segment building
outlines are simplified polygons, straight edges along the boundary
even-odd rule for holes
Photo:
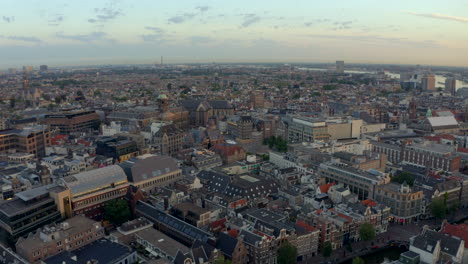
[[[388,161],[397,164],[409,164],[436,170],[442,170],[450,172],[458,171],[460,167],[461,157],[456,152],[454,146],[426,141],[422,143],[414,143],[407,145],[403,144],[399,145],[380,142],[372,142],[373,146],[373,152],[382,153],[386,155]]]
[[[65,187],[54,184],[43,186],[17,193],[11,199],[0,202],[0,226],[2,233],[2,237],[9,240],[4,242],[5,244],[12,243],[21,236],[27,235],[29,233],[34,231],[38,228],[64,218],[71,215],[70,198],[70,192]]]
[[[459,181],[455,180],[446,180],[445,182],[439,183],[435,186],[435,190],[432,199],[442,199],[446,205],[448,209],[458,208],[461,206],[461,202],[460,197],[462,189],[462,187]]]
[[[96,142],[96,154],[111,158],[112,158],[114,162],[118,163],[119,162],[123,162],[131,158],[135,157],[139,154],[138,149],[136,142],[129,140],[122,140],[115,138],[106,137],[101,139]]]
[[[20,238],[16,244],[16,250],[18,254],[31,263],[39,263],[43,260],[55,255],[63,251],[73,251],[95,241],[104,237],[104,229],[99,223],[82,216],[75,216],[61,223],[40,228],[37,232],[30,235],[26,238]]]
[[[123,169],[127,177],[128,182],[132,185],[143,191],[150,193],[155,192],[156,188],[170,185],[179,180],[182,179],[182,172],[177,163],[174,159],[168,156],[159,156],[147,154],[148,155],[139,156],[126,161],[118,165]]]
[[[50,146],[53,131],[42,125],[38,125],[34,126],[29,126],[22,129],[13,129],[0,131],[0,152],[14,151],[22,153],[30,153],[35,155],[35,157],[44,157],[46,153],[45,152],[46,147]]]
[[[421,130],[422,128],[423,132],[430,133],[445,134],[458,133],[460,130],[460,126],[458,122],[455,118],[454,116],[439,116],[437,117],[429,117],[424,120],[421,125]]]
[[[335,163],[329,162],[320,164],[319,171],[320,176],[325,179],[327,183],[332,182],[344,184],[344,187],[349,187],[350,191],[358,195],[359,200],[369,199],[367,198],[374,199],[376,191],[376,187],[379,185],[388,183],[390,179],[387,174],[374,170],[365,171],[340,163]]]
[[[46,259],[41,262],[44,264],[54,264],[75,263],[79,264],[94,263],[125,264],[136,263],[140,260],[135,250],[121,244],[102,238],[78,249],[71,251],[64,251],[52,257]]]
[[[452,77],[445,79],[445,91],[449,93],[453,96],[456,96],[456,79]]]
[[[251,92],[250,99],[251,107],[255,109],[261,109],[265,107],[264,100],[265,102],[265,95],[263,91],[256,90]]]
[[[431,74],[425,74],[422,79],[422,84],[421,82],[422,90],[425,91],[435,91],[435,87],[436,83],[435,75]]]
[[[183,139],[185,138],[186,134],[184,131],[178,128],[174,124],[170,124],[161,127],[153,136],[153,140],[154,144],[155,152],[165,155],[173,156],[177,154],[182,148]]]
[[[428,263],[432,264],[441,263],[456,263],[461,264],[463,256],[464,248],[465,243],[463,239],[434,231],[433,230],[429,230],[425,226],[421,234],[410,238],[410,251],[419,254],[421,263]]]
[[[199,228],[206,226],[214,220],[211,214],[212,213],[209,209],[202,208],[192,203],[188,202],[185,202],[174,205],[171,209],[171,214],[176,217],[190,224]]]
[[[409,185],[405,183],[404,184],[392,183],[394,182],[386,184],[377,186],[377,190],[375,196],[375,200],[388,206],[391,208],[391,217],[389,221],[397,223],[402,223],[406,224],[411,223],[422,213],[423,199],[424,198],[423,191],[413,191]]]
[[[224,164],[231,164],[237,161],[243,160],[246,158],[246,154],[245,150],[241,147],[237,145],[225,144],[218,144],[209,149],[221,156],[221,158]]]
[[[154,223],[155,228],[179,242],[189,247],[191,247],[195,241],[199,240],[204,243],[210,241],[214,241],[211,234],[188,223],[164,212],[145,202],[139,201],[136,206],[135,211],[136,215],[147,218],[150,221]]]
[[[189,113],[190,125],[197,127],[200,126],[205,126],[208,124],[208,120],[214,117],[217,119],[230,116],[234,114],[234,108],[228,101],[222,100],[205,101],[193,100],[182,100],[181,104]]]
[[[48,65],[40,65],[40,70],[39,68],[40,72],[47,72],[48,70]]]
[[[242,237],[248,253],[248,259],[247,263],[257,264],[270,263],[272,264],[277,263],[277,252],[276,254],[277,247],[276,240],[268,236],[263,236],[247,230],[241,230],[238,236]]]
[[[292,143],[311,142],[317,140],[322,140],[326,141],[329,140],[330,136],[328,132],[328,128],[325,121],[321,120],[317,120],[308,118],[293,118],[291,123],[288,128],[288,142]]]
[[[166,259],[172,263],[173,262],[179,250],[182,254],[186,254],[190,251],[187,247],[161,232],[151,227],[137,232],[135,234],[136,242],[144,247],[147,252],[152,256],[159,258]]]
[[[227,122],[228,124],[228,131],[234,138],[243,140],[252,138],[253,126],[253,120],[251,116],[236,116],[238,115],[229,117]]]
[[[100,118],[98,114],[94,111],[68,111],[58,114],[53,114],[45,115],[45,123],[53,129],[58,129],[59,132],[63,134],[68,134],[74,132],[85,132],[91,130],[98,130],[100,126]]]
[[[227,233],[221,232],[218,237],[216,244],[216,248],[218,248],[224,256],[226,260],[227,259],[231,260],[232,264],[240,264],[247,263],[247,250],[242,237],[234,237]]]
[[[129,185],[127,180],[127,176],[122,168],[117,165],[111,165],[111,166],[84,172],[69,176],[59,180],[59,184],[69,189],[71,193],[71,202],[73,213],[73,215],[78,215],[83,214],[87,217],[99,220],[103,218],[103,208],[106,202],[112,200],[121,198],[125,196]]]
[[[345,65],[344,66],[344,61],[336,61],[336,72],[339,73],[344,73],[344,69]]]

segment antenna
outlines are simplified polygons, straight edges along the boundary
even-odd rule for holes
[[[159,64],[163,65],[163,56],[161,56],[161,63]]]

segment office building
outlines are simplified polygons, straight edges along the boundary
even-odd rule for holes
[[[70,215],[70,190],[56,184],[52,184],[32,189],[18,193],[11,199],[0,202],[0,226],[3,239],[8,239],[3,243],[12,243],[20,237],[34,231],[38,228],[64,218]]]
[[[127,177],[122,168],[117,165],[112,165],[110,166],[76,174],[72,176],[68,176],[58,180],[58,184],[59,184],[69,189],[71,193],[71,204],[73,212],[73,215],[78,215],[83,214],[87,217],[98,220],[101,220],[103,216],[103,208],[106,202],[116,199],[120,199],[126,195],[129,184],[128,185]]]
[[[360,200],[368,199],[374,199],[375,195],[376,187],[378,185],[389,183],[390,179],[387,174],[374,170],[365,171],[340,163],[327,162],[319,165],[319,175],[326,180],[327,183],[333,182],[336,183],[340,183],[349,188],[351,192],[357,194]]]
[[[136,142],[128,140],[121,140],[117,138],[106,137],[96,142],[96,154],[111,158],[113,158],[114,162],[123,162],[138,155],[138,147]]]
[[[453,96],[457,95],[456,94],[456,79],[452,77],[451,78],[447,78],[445,81],[445,91],[449,93]]]
[[[435,87],[436,83],[435,75],[431,74],[427,74],[423,76],[421,85],[423,91],[435,91]]]
[[[48,66],[46,65],[40,65],[40,72],[44,72],[48,71]]]
[[[28,126],[21,129],[12,129],[0,131],[0,152],[14,151],[22,153],[30,153],[35,155],[35,157],[44,157],[46,147],[50,146],[50,140],[52,135],[52,131],[45,126],[41,125],[34,126]]]
[[[250,96],[251,107],[255,109],[260,109],[264,108],[264,92],[262,91],[257,90],[252,92]]]
[[[20,238],[16,245],[16,250],[18,254],[31,263],[40,263],[40,261],[64,251],[70,251],[75,250],[104,237],[104,229],[99,222],[96,222],[83,216],[75,216],[61,223],[47,226],[41,228],[36,232],[25,238]]]
[[[336,61],[336,72],[339,73],[344,73],[344,61]]]
[[[53,129],[58,129],[60,133],[64,134],[68,134],[74,132],[85,132],[91,130],[95,130],[99,129],[100,125],[100,118],[98,114],[94,111],[70,111],[57,114],[50,114],[45,116],[45,123]]]
[[[119,164],[119,165],[124,171],[130,184],[146,192],[151,193],[155,192],[157,187],[162,187],[173,184],[176,181],[182,179],[182,172],[174,158],[167,156],[161,156],[151,155],[147,155],[139,156]]]
[[[413,191],[411,187],[407,183],[400,184],[394,182],[386,184],[377,186],[376,189],[375,200],[388,206],[392,209],[390,211],[391,217],[390,221],[396,223],[403,223],[405,224],[410,223],[416,219],[422,212],[422,201],[424,196],[422,191]]]
[[[228,131],[234,138],[239,139],[249,139],[252,137],[253,127],[253,121],[251,116],[239,116],[235,115],[237,116],[232,116],[228,118]]]

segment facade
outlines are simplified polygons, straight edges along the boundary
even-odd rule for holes
[[[336,72],[339,73],[344,73],[344,61],[336,61]]]
[[[200,228],[209,224],[212,220],[211,215],[211,211],[200,207],[192,203],[186,202],[185,203],[175,204],[171,209],[171,214],[176,217],[192,225]]]
[[[435,75],[431,74],[427,74],[425,75],[424,75],[421,81],[423,82],[421,84],[423,92],[424,91],[435,91],[435,87],[436,83]]]
[[[224,164],[231,164],[237,161],[243,160],[246,158],[246,154],[245,150],[241,147],[237,145],[223,144],[218,144],[209,149],[221,156],[221,158]]]
[[[376,190],[375,200],[388,206],[391,208],[391,217],[390,221],[398,223],[403,223],[405,224],[410,223],[418,217],[422,212],[423,200],[424,196],[422,191],[414,191],[406,184],[389,183],[387,184],[377,186],[377,192]]]
[[[277,253],[276,255],[277,246],[276,241],[270,237],[266,236],[262,236],[253,232],[245,230],[241,230],[239,234],[240,237],[243,237],[244,241],[248,254],[248,259],[247,263],[258,264],[273,264],[277,263]]]
[[[70,251],[75,250],[104,237],[104,229],[99,223],[82,216],[75,216],[62,223],[41,228],[35,233],[25,238],[20,238],[16,244],[16,250],[18,254],[31,263],[40,263],[40,261],[64,251]]]
[[[128,185],[127,177],[122,168],[117,165],[112,165],[110,166],[81,173],[69,176],[59,180],[59,184],[70,189],[71,195],[71,200],[73,215],[78,215],[83,214],[87,217],[98,220],[102,219],[103,215],[103,208],[105,203],[111,200],[122,198],[126,195],[129,184]]]
[[[65,112],[58,114],[51,114],[45,116],[45,123],[53,129],[58,129],[60,133],[67,134],[74,132],[84,132],[90,130],[95,130],[99,129],[100,123],[100,118],[98,114],[94,111],[75,111],[73,112]]]
[[[303,118],[293,118],[291,123],[288,128],[288,142],[292,143],[311,142],[317,140],[323,140],[327,141],[330,137],[327,126],[325,121],[307,119]]]
[[[456,79],[452,77],[451,78],[447,78],[445,82],[445,91],[449,93],[453,96],[457,95],[456,94]]]
[[[234,138],[244,140],[252,138],[253,126],[253,121],[251,116],[232,116],[227,120],[228,126],[228,131]]]
[[[387,174],[375,170],[367,171],[363,171],[350,166],[345,165],[340,163],[333,163],[329,162],[320,164],[319,168],[319,172],[320,176],[328,182],[342,183],[345,187],[349,187],[350,191],[358,195],[359,199],[362,200],[369,198],[373,200],[375,196],[376,186],[383,184],[388,183],[390,180]]]
[[[178,128],[173,124],[162,126],[159,130],[153,137],[155,147],[155,151],[160,154],[165,155],[173,156],[177,154],[182,148],[182,142],[186,135],[184,131]]]
[[[0,202],[0,225],[3,237],[8,239],[8,241],[3,241],[5,244],[14,242],[18,238],[36,230],[37,228],[54,222],[64,218],[70,215],[70,191],[56,184],[52,184],[21,192],[15,194],[15,196],[11,199]]]
[[[255,109],[260,109],[264,108],[265,102],[264,104],[265,99],[265,95],[263,91],[255,90],[257,91],[252,91],[250,97],[251,107]]]
[[[228,102],[224,100],[203,101],[195,100],[182,100],[181,104],[189,113],[190,125],[197,127],[198,126],[206,126],[211,118],[217,118],[217,119],[230,116],[234,114],[234,109],[232,105]]]
[[[104,138],[98,141],[97,140],[96,154],[112,158],[114,162],[123,162],[138,155],[139,154],[138,149],[136,142],[128,140],[120,140],[116,138]]]
[[[39,125],[35,125],[37,126],[32,126],[21,129],[15,129],[0,131],[0,152],[12,151],[15,150],[21,153],[30,153],[35,155],[35,157],[44,157],[46,147],[50,146],[52,134],[53,132],[45,126]]]
[[[410,238],[410,251],[419,254],[421,263],[435,264],[438,263],[463,263],[462,261],[465,241],[462,239],[431,230],[425,228],[421,234],[414,237]]]
[[[139,156],[119,164],[119,165],[124,171],[130,184],[145,192],[152,193],[159,187],[170,185],[179,180],[182,179],[182,172],[179,168],[177,162],[172,158],[168,156],[159,156],[147,154],[148,155]]]
[[[186,254],[190,251],[187,247],[168,236],[161,232],[155,229],[150,227],[135,233],[136,242],[144,247],[146,251],[150,253],[152,256],[161,258],[173,262],[179,250],[182,254]]]
[[[399,146],[380,142],[372,142],[374,152],[386,154],[388,162],[389,161],[396,164],[405,163],[425,167],[427,167],[438,170],[442,170],[451,172],[458,171],[460,167],[461,158],[454,150],[453,146],[450,146],[442,144],[438,144],[431,142],[425,142],[422,144],[418,144],[414,143],[410,145],[403,145]]]

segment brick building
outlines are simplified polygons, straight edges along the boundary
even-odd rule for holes
[[[94,111],[72,111],[68,112],[64,112],[59,114],[51,114],[45,116],[45,123],[52,128],[57,129],[61,132],[59,133],[68,134],[74,132],[80,132],[99,129],[100,123],[100,118],[98,114]]]
[[[37,125],[35,126],[29,126],[22,129],[13,129],[0,131],[0,152],[14,151],[22,153],[29,153],[33,154],[37,157],[45,157],[45,148],[51,145],[52,131],[45,126],[41,125]]]

